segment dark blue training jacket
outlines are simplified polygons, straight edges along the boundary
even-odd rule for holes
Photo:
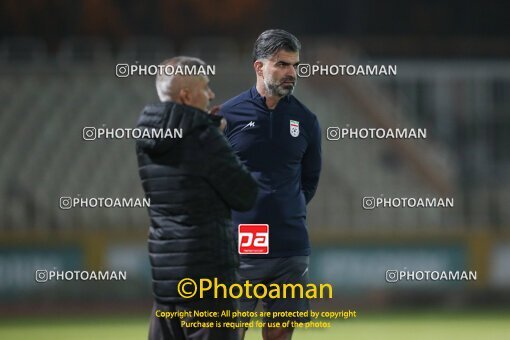
[[[269,255],[250,255],[250,257],[280,257],[310,255],[310,248],[306,220],[306,205],[314,195],[318,184],[321,167],[321,132],[317,117],[292,95],[282,98],[272,111],[265,105],[265,98],[261,97],[254,87],[227,101],[221,107],[220,113],[227,121],[226,136],[237,155],[258,182],[259,191],[255,207],[246,212],[233,211],[232,216],[236,238],[238,224],[248,223],[269,224]]]

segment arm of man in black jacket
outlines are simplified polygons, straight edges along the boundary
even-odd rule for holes
[[[258,185],[244,165],[242,164],[234,153],[225,137],[218,128],[209,128],[204,133],[202,141],[207,149],[206,169],[205,170],[206,176],[209,182],[231,209],[241,211],[245,211],[251,209],[255,202],[258,191]]]

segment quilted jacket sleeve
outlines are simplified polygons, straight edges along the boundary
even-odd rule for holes
[[[258,186],[248,170],[240,161],[231,148],[228,142],[222,133],[215,127],[210,127],[205,132],[202,139],[204,146],[207,150],[207,157],[205,173],[207,179],[214,188],[231,209],[239,211],[244,211],[249,210],[254,206],[258,191]]]

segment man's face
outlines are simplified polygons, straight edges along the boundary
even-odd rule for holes
[[[283,50],[280,50],[271,57],[263,62],[262,71],[264,84],[268,95],[283,97],[292,93],[296,85],[297,76],[296,69],[299,63],[299,52],[291,52]]]
[[[209,84],[209,78],[205,76],[196,76],[191,83],[188,89],[189,93],[184,101],[185,104],[202,110],[204,111],[208,111],[209,105],[211,100],[215,98],[214,92],[210,89]]]

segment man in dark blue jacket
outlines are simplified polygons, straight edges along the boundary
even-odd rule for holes
[[[321,134],[317,117],[292,95],[297,79],[296,69],[299,63],[300,43],[296,37],[284,30],[267,30],[260,35],[254,45],[253,58],[257,81],[254,87],[229,100],[221,106],[220,114],[227,120],[226,136],[236,153],[258,183],[259,191],[255,207],[247,211],[233,211],[234,233],[238,236],[238,224],[267,224],[269,231],[268,249],[263,247],[258,254],[257,249],[249,248],[249,255],[244,255],[243,247],[250,239],[240,240],[239,251],[242,255],[240,269],[241,282],[248,279],[252,284],[299,283],[306,285],[308,281],[308,259],[310,247],[306,221],[306,205],[313,198],[318,184],[321,167]],[[271,311],[309,311],[309,300],[297,299],[263,299],[263,309]],[[291,339],[293,328],[264,328],[263,339]],[[242,298],[241,310],[253,310],[257,303],[256,299]],[[293,320],[305,322],[308,318],[289,318]]]

